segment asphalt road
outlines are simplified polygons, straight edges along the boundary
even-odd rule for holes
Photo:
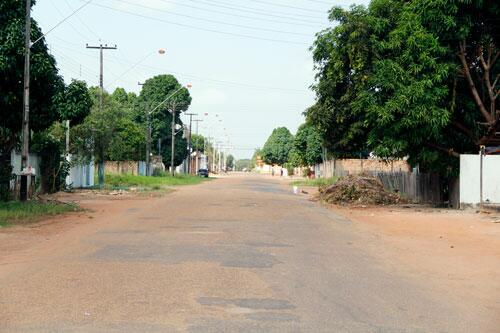
[[[466,304],[427,282],[425,278],[403,274],[395,263],[384,260],[377,249],[383,250],[374,234],[361,231],[351,222],[301,195],[294,195],[288,185],[266,177],[239,176],[213,180],[201,185],[183,188],[162,198],[121,201],[115,204],[106,203],[89,217],[80,217],[73,228],[47,241],[51,245],[42,250],[33,248],[18,255],[26,260],[12,267],[5,263],[0,268],[0,327],[1,332],[317,332],[495,332],[488,318],[482,318],[478,312],[467,308]]]

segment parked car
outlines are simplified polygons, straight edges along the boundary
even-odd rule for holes
[[[198,176],[203,177],[209,178],[207,177],[209,177],[209,173],[208,169],[199,169],[198,172]]]

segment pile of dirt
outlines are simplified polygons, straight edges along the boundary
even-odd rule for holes
[[[350,204],[354,203],[358,204],[377,205],[383,204],[383,205],[400,203],[401,199],[399,195],[390,192],[386,190],[381,182],[377,178],[360,175],[350,175],[340,179],[334,184],[320,188],[319,193],[320,199],[328,203],[345,204]]]

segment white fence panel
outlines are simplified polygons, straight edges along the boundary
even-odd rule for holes
[[[480,156],[478,155],[464,154],[460,156],[460,202],[462,206],[473,205],[478,205],[480,202]],[[483,157],[483,201],[494,204],[500,204],[500,155],[487,155]]]

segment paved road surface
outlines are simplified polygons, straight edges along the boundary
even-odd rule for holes
[[[52,245],[43,251],[28,250],[20,256],[27,262],[0,266],[0,327],[1,332],[315,332],[495,332],[491,318],[481,318],[480,310],[468,308],[466,303],[427,283],[424,279],[403,274],[394,263],[384,261],[377,251],[378,241],[372,233],[360,231],[348,220],[300,196],[293,195],[289,186],[268,178],[249,175],[219,179],[194,187],[187,187],[161,198],[149,200],[131,200],[122,208],[104,206],[84,223],[80,221],[73,229],[49,241]]]

